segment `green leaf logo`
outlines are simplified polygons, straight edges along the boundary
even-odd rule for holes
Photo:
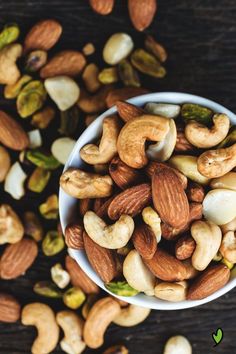
[[[220,328],[219,327],[215,333],[212,333],[212,337],[215,343],[215,347],[216,346],[221,343],[221,342],[223,339],[223,330]]]

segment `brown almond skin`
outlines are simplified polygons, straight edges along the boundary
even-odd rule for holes
[[[58,53],[53,57],[52,57],[46,65],[40,70],[40,74],[41,78],[46,78],[63,75],[74,77],[80,74],[86,64],[86,60],[84,56],[81,52],[73,50],[65,50]]]
[[[156,170],[152,178],[152,195],[154,206],[156,210],[159,214],[161,219],[166,223],[171,226],[175,228],[180,228],[186,225],[189,219],[189,205],[187,197],[185,192],[179,179],[173,171],[167,167],[162,169],[161,171]]]
[[[83,237],[85,250],[89,261],[91,265],[94,270],[98,275],[105,283],[109,282],[115,278],[118,274],[117,265],[116,255],[113,250],[106,249],[102,247],[97,244],[88,236],[86,232],[84,232]]]
[[[24,46],[24,51],[27,52],[30,50],[36,49],[40,50],[44,50],[46,51],[53,47],[59,39],[61,35],[62,31],[62,27],[58,21],[51,19],[46,19],[48,20],[43,20],[35,24],[28,33],[25,39]]]
[[[192,255],[196,247],[196,243],[192,237],[188,235],[185,235],[178,239],[178,240],[175,246],[175,254],[176,258],[180,260],[184,260],[190,258]]]
[[[68,247],[74,249],[80,250],[84,249],[83,236],[84,229],[82,223],[83,222],[79,223],[72,223],[68,225],[67,226],[65,230],[65,242]]]
[[[79,287],[84,293],[89,294],[95,294],[99,292],[99,288],[98,287],[84,272],[81,268],[76,261],[69,256],[66,256],[65,263],[65,267],[70,276],[72,285],[75,287]]]
[[[21,151],[27,148],[29,144],[29,140],[28,136],[19,123],[3,111],[0,111],[0,142],[7,147],[13,150],[20,151]]]
[[[110,91],[106,98],[106,102],[107,108],[111,108],[112,106],[116,105],[117,101],[121,101],[126,100],[130,98],[148,93],[149,91],[146,89],[138,87],[123,87],[125,88],[114,89]]]
[[[110,204],[114,198],[116,196],[113,196],[105,200],[104,201],[99,207],[96,212],[97,216],[100,216],[98,217],[103,218],[107,216],[108,214],[108,209]]]
[[[187,294],[187,300],[200,300],[205,298],[209,296],[226,285],[229,280],[230,276],[230,271],[227,266],[222,264],[218,264],[210,267],[207,269],[198,277],[196,279],[190,287]]]
[[[21,311],[21,307],[17,300],[12,296],[8,294],[0,292],[0,322],[11,323],[13,323],[19,320]]]
[[[23,274],[31,267],[37,256],[38,252],[38,247],[35,241],[31,239],[23,238],[18,243],[8,245],[5,249],[2,255],[0,262],[0,277],[3,279],[14,279]]]
[[[187,275],[185,266],[178,260],[174,257],[158,247],[152,259],[148,260],[147,259],[143,259],[144,262],[153,274],[158,278],[164,281],[171,281],[169,282],[177,281],[181,281],[185,279],[186,279],[186,275]]]
[[[203,187],[200,185],[194,182],[190,182],[190,183],[187,189],[186,193],[189,200],[190,201],[200,203],[204,202],[203,201],[205,196],[205,192]]]
[[[96,94],[92,95],[88,94],[85,90],[81,89],[79,99],[77,103],[78,107],[84,112],[88,114],[92,114],[100,112],[106,109],[106,99],[109,94],[113,89],[114,88],[110,85],[106,85],[100,89]]]
[[[143,209],[145,207],[149,205],[151,201],[151,186],[145,183],[127,189],[119,194],[113,199],[108,208],[108,216],[113,220],[117,220],[123,214],[127,214],[133,217],[139,214]]]
[[[79,202],[79,211],[81,216],[83,217],[87,211],[92,209],[93,201],[92,199],[86,198],[85,199],[81,199]]]
[[[157,249],[157,242],[155,234],[153,232],[148,225],[142,224],[135,228],[132,238],[133,244],[135,248],[142,258],[150,260],[151,259],[152,259]]]
[[[122,189],[125,189],[133,185],[139,181],[140,181],[141,177],[140,173],[136,169],[132,168],[127,165],[117,156],[112,159],[112,160],[109,166],[109,172],[112,178],[118,187]]]
[[[139,116],[144,114],[145,112],[143,109],[127,102],[123,101],[117,101],[116,104],[117,110],[120,117],[124,122],[126,122],[133,118],[135,118]]]
[[[157,4],[156,0],[128,0],[128,7],[130,18],[134,26],[138,31],[142,31],[148,27],[151,23],[152,22],[157,9]]]
[[[187,139],[185,136],[184,129],[183,127],[177,127],[177,137],[176,141],[175,150],[177,152],[188,152],[192,151],[196,149]]]
[[[90,5],[94,11],[101,15],[107,15],[111,13],[113,9],[114,5],[114,0],[89,0],[90,4]]]

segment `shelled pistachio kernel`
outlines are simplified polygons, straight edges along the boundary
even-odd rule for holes
[[[48,281],[40,281],[35,284],[33,289],[35,293],[46,297],[53,298],[60,298],[62,297],[62,293],[52,282]]]
[[[26,118],[28,117],[40,109],[43,105],[46,99],[47,94],[43,84],[42,82],[38,80],[34,80],[25,85],[21,91],[20,92],[17,98],[17,110],[19,114],[22,118]]]
[[[28,211],[24,213],[23,221],[24,219],[24,226],[25,234],[32,237],[36,242],[42,240],[43,236],[43,228],[41,223],[39,219],[36,214],[30,211]]]
[[[36,72],[37,71],[45,65],[47,61],[47,52],[42,50],[35,50],[31,52],[30,52],[28,56],[27,55],[26,63],[25,67],[26,71],[32,72]]]
[[[28,75],[23,75],[15,84],[11,85],[6,85],[4,89],[4,97],[7,99],[11,99],[16,98],[22,89],[28,82],[32,80],[32,77]]]
[[[3,29],[1,33],[0,34],[0,50],[4,48],[7,45],[16,41],[19,36],[20,32],[20,30],[17,24],[7,24]]]
[[[110,68],[105,68],[101,71],[100,72],[98,76],[98,80],[103,84],[110,84],[115,83],[119,81],[119,77],[118,75],[117,68],[115,67],[108,67]]]
[[[115,294],[121,296],[125,296],[129,297],[130,296],[134,296],[138,294],[138,291],[133,288],[125,281],[117,281],[119,282],[114,282],[106,283],[105,285],[106,289]]]
[[[121,79],[125,86],[138,87],[142,86],[138,75],[136,71],[127,59],[125,59],[121,61],[118,66],[119,75]]]
[[[30,177],[28,181],[28,188],[29,190],[37,193],[41,193],[45,188],[47,185],[51,175],[51,172],[46,170],[39,167],[37,167],[33,172]]]
[[[83,303],[86,299],[86,297],[85,295],[80,288],[76,287],[73,287],[69,289],[63,294],[63,301],[66,306],[70,308],[75,310],[79,308]]]
[[[191,120],[194,120],[205,125],[209,125],[212,121],[213,111],[210,109],[209,108],[198,105],[196,104],[186,103],[182,105],[181,111],[181,115],[183,119],[187,122]]]
[[[166,75],[166,71],[165,69],[155,57],[151,54],[142,49],[137,49],[132,53],[131,58],[131,62],[134,67],[141,72],[150,76],[157,78],[162,78]]]
[[[53,256],[57,254],[63,250],[65,246],[64,239],[57,231],[48,231],[46,235],[44,239],[43,238],[42,247],[43,253],[47,256]]]
[[[44,129],[47,128],[51,121],[54,119],[55,115],[55,110],[51,107],[48,106],[48,107],[43,108],[42,110],[34,114],[32,118],[31,124],[36,127],[40,129]]]

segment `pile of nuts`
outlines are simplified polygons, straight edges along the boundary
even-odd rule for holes
[[[67,226],[65,232],[66,242],[69,247],[85,251],[92,267],[104,282],[108,290],[117,295],[132,296],[142,292],[149,296],[155,296],[159,299],[174,302],[188,300],[199,300],[205,298],[220,289],[229,281],[230,273],[236,262],[236,130],[226,114],[214,112],[210,109],[196,104],[186,103],[181,105],[149,102],[142,108],[123,101],[117,101],[117,114],[105,117],[102,124],[102,135],[97,143],[88,144],[80,149],[80,158],[91,168],[86,171],[71,167],[61,175],[60,185],[67,194],[79,199],[80,218]]]

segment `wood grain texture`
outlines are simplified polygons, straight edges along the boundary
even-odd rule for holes
[[[146,32],[153,35],[166,46],[169,54],[167,64],[168,76],[162,80],[154,80],[150,78],[143,78],[146,87],[155,91],[182,91],[201,95],[217,101],[236,112],[235,92],[236,88],[235,64],[236,44],[236,0],[184,0],[180,1],[172,0],[159,0],[157,14],[154,22]],[[115,326],[110,326],[106,334],[105,345],[97,351],[88,350],[84,353],[102,353],[105,348],[112,344],[124,343],[130,350],[130,354],[162,354],[165,341],[169,336],[179,333],[187,336],[193,345],[193,354],[211,354],[215,353],[228,354],[236,354],[236,338],[235,334],[236,320],[236,289],[213,303],[193,309],[182,311],[153,311],[150,317],[142,324],[136,327],[128,329]],[[122,0],[117,1],[113,13],[105,17],[92,12],[87,1],[81,0],[24,0],[1,0],[0,5],[0,25],[10,22],[17,22],[22,28],[22,39],[30,26],[40,19],[51,16],[60,21],[64,29],[61,39],[50,53],[56,52],[60,49],[81,49],[83,45],[90,41],[94,43],[98,53],[109,35],[118,31],[128,32],[135,40],[137,46],[143,44],[144,34],[135,32],[128,17],[126,1]],[[49,303],[56,310],[64,308],[60,301],[47,301],[34,294],[32,288],[35,280],[45,280],[50,278],[50,266],[64,259],[64,255],[46,259],[40,254],[34,265],[25,275],[14,281],[5,281],[1,280],[0,289],[10,291],[24,304],[30,301],[43,301]],[[31,345],[36,332],[33,328],[16,324],[0,324],[0,354],[29,354]],[[32,193],[19,202],[12,202],[11,198],[3,194],[0,187],[1,202],[12,203],[19,213],[28,210],[35,210],[38,204],[45,199],[45,195],[36,196]],[[224,331],[224,340],[217,348],[213,348],[213,342],[210,334],[220,326]],[[0,100],[1,108],[12,113],[12,102]],[[57,192],[57,184],[55,179],[46,189],[51,192]],[[42,134],[50,146],[50,139],[53,135],[54,125],[52,125],[52,132]],[[103,67],[101,57],[97,54],[90,60],[95,60]],[[56,227],[53,223],[47,223],[44,227],[51,228]],[[59,347],[52,353],[57,354],[62,353]]]

